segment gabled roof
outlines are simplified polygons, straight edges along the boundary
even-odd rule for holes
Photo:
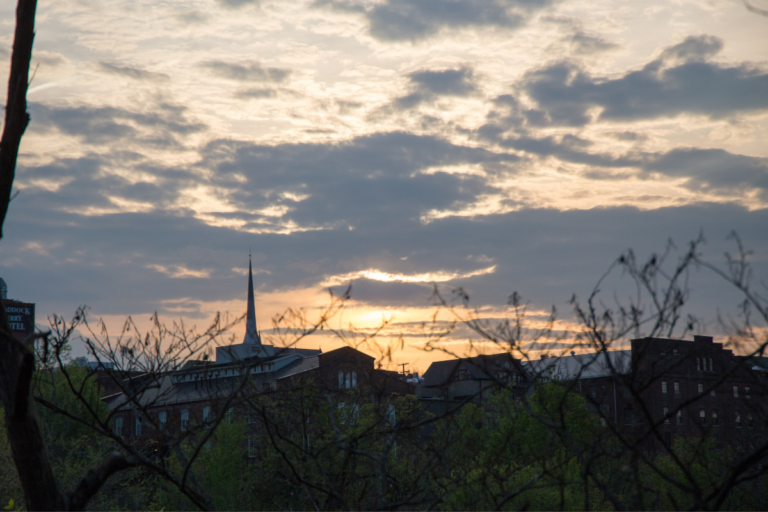
[[[520,365],[509,353],[498,353],[500,354],[480,355],[469,358],[457,359],[433,362],[423,376],[424,381],[423,385],[427,387],[444,385],[460,370],[466,370],[472,380],[483,380],[492,379],[491,374],[501,371],[517,371],[524,374],[524,370]]]
[[[320,354],[319,353],[320,357],[325,357],[331,355],[335,355],[340,353],[344,351],[350,351],[355,353],[357,357],[361,357],[365,359],[369,359],[375,361],[375,358],[367,354],[352,347],[346,346]]]

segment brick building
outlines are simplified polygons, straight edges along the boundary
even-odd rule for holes
[[[630,350],[552,358],[527,363],[526,367],[532,375],[545,379],[557,379],[585,397],[589,406],[605,421],[611,423],[651,452],[662,452],[679,437],[711,437],[719,446],[730,444],[747,448],[765,436],[767,371],[753,358],[738,356],[708,336],[694,336],[693,341],[655,338],[632,339]]]
[[[441,414],[452,410],[468,402],[479,404],[485,403],[492,392],[502,386],[510,386],[516,394],[521,395],[529,388],[528,373],[518,360],[506,353],[488,355],[481,355],[469,358],[432,362],[416,388],[416,394],[423,409],[433,414]]]
[[[261,397],[273,397],[284,400],[292,394],[300,394],[310,384],[319,396],[333,395],[339,404],[339,410],[356,411],[364,403],[377,402],[384,407],[391,395],[414,394],[414,386],[395,377],[389,372],[375,368],[374,358],[349,346],[323,353],[320,349],[284,348],[263,344],[256,326],[252,275],[249,267],[248,302],[245,338],[241,344],[216,348],[216,361],[189,361],[182,367],[169,372],[133,376],[122,383],[126,390],[104,397],[112,413],[115,433],[145,445],[161,433],[152,424],[161,425],[169,435],[178,435],[209,423],[220,414],[228,421],[245,417],[253,432],[257,429],[253,402]],[[295,418],[306,423],[312,418]],[[305,412],[303,408],[296,415],[303,416]],[[253,444],[249,436],[249,448]]]

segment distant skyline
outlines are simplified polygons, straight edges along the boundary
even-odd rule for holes
[[[201,327],[216,311],[245,312],[248,254],[252,247],[258,326],[267,336],[272,316],[288,307],[316,308],[327,302],[327,288],[352,285],[352,299],[342,321],[370,328],[384,317],[393,320],[388,333],[403,333],[412,345],[399,359],[423,368],[439,355],[418,352],[418,325],[435,311],[429,300],[432,281],[449,290],[462,285],[487,317],[499,317],[509,294],[519,291],[536,314],[556,305],[563,320],[570,320],[569,297],[584,297],[617,256],[632,246],[642,258],[673,240],[680,251],[703,230],[707,257],[719,261],[734,228],[756,255],[756,275],[768,279],[768,18],[756,10],[768,8],[768,0],[754,0],[752,12],[737,0],[641,2],[549,0],[286,0],[84,1],[39,2],[33,66],[37,70],[28,95],[32,122],[24,137],[12,202],[0,247],[0,276],[8,283],[9,297],[37,303],[38,325],[51,313],[71,315],[81,303],[116,327],[127,314],[144,320],[155,310],[168,321],[180,317]],[[738,296],[707,273],[694,273],[692,308],[710,321],[707,332],[717,338],[716,311],[733,312]],[[0,57],[5,85],[12,41],[14,4],[0,5]],[[335,347],[324,335],[307,341],[307,346]],[[461,348],[466,332],[451,341]]]

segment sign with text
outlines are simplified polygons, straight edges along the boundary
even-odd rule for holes
[[[17,335],[25,337],[34,333],[35,325],[35,304],[19,302],[12,300],[4,300],[2,301],[6,311],[12,332]]]

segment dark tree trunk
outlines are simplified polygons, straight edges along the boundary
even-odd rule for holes
[[[30,119],[26,109],[26,95],[28,87],[29,73],[34,35],[34,25],[36,6],[36,0],[18,0],[15,31],[6,103],[4,130],[0,142],[0,238],[2,238],[2,230],[11,197],[11,192],[15,174],[16,161],[22,137]]]
[[[57,485],[43,440],[30,387],[34,366],[34,356],[31,344],[27,345],[13,336],[4,307],[0,304],[0,397],[2,401],[9,442],[23,489],[27,508],[31,510],[61,510],[66,508],[66,500]],[[5,112],[5,122],[0,145],[0,237],[10,201],[20,143],[30,118],[26,110],[26,98],[33,41],[36,0],[19,0],[16,13],[16,24]]]

